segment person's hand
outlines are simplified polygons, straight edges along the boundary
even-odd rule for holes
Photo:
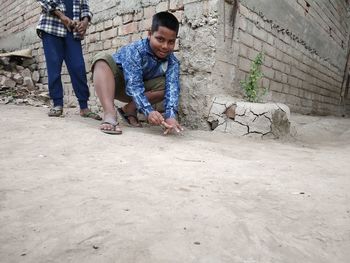
[[[64,15],[60,17],[60,19],[69,32],[73,32],[71,31],[74,30],[76,26],[76,22],[72,20],[68,17]]]
[[[57,16],[67,29],[70,32],[72,32],[72,29],[73,31],[76,25],[76,22],[71,19],[64,14],[64,13],[59,10],[56,10],[53,12],[55,16]]]
[[[88,26],[88,20],[89,19],[85,18],[81,21],[77,22],[76,26],[74,30],[76,32],[80,35],[81,39],[82,38],[85,36]]]
[[[180,125],[175,118],[167,118],[162,124],[163,127],[165,128],[164,135],[166,135],[173,131],[176,131],[174,132],[179,133],[183,131],[184,130]]]
[[[148,121],[150,124],[157,125],[161,125],[164,120],[163,116],[157,111],[151,111],[148,116]]]
[[[162,115],[157,111],[153,111],[149,113],[148,117],[148,121],[149,123],[154,125],[158,125],[164,128],[164,135],[166,135],[173,131],[177,132],[175,133],[179,133],[184,130],[183,129],[180,125],[175,118],[169,118],[165,120],[164,119]]]

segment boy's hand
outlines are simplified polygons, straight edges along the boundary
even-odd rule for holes
[[[78,32],[78,33],[82,39],[86,33],[86,31],[88,27],[88,18],[85,17],[83,20],[78,22],[74,30],[74,31]]]
[[[148,117],[148,121],[150,124],[162,126],[165,129],[164,134],[165,136],[174,130],[175,130],[176,133],[179,133],[184,130],[183,129],[180,125],[175,118],[169,118],[165,120],[164,119],[162,115],[157,111],[153,111],[149,113]]]
[[[72,29],[73,31],[76,25],[76,22],[72,20],[68,17],[64,15],[65,14],[58,10],[55,10],[54,13],[61,21],[70,33],[71,31],[72,33]]]
[[[181,126],[177,121],[176,119],[172,118],[167,118],[162,124],[164,127],[165,128],[164,135],[166,135],[174,130],[175,130],[176,133],[179,133],[183,131],[184,130]]]
[[[164,123],[164,119],[162,115],[163,114],[161,114],[157,111],[153,111],[149,113],[148,117],[148,121],[150,124],[157,125],[162,125],[163,121]]]
[[[62,22],[65,26],[69,32],[71,32],[75,29],[76,25],[76,22],[67,17],[66,17],[61,20]]]

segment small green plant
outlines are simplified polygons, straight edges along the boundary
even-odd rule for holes
[[[258,84],[259,80],[263,77],[263,74],[261,70],[261,66],[263,63],[264,56],[262,52],[260,52],[252,62],[249,74],[245,80],[240,82],[241,86],[245,93],[245,98],[250,102],[260,102],[262,98],[266,93],[267,92],[267,88],[261,87],[260,88]]]

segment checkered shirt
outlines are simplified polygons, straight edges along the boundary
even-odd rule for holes
[[[37,0],[40,4],[42,8],[42,14],[41,14],[37,28],[38,35],[41,36],[41,32],[43,31],[50,34],[60,37],[65,37],[67,33],[67,29],[60,20],[59,18],[52,14],[53,11],[58,10],[65,13],[66,9],[64,1],[60,0]],[[92,13],[90,12],[88,0],[73,0],[73,20],[78,21],[82,20],[84,17],[88,17],[90,21],[92,17]],[[74,37],[78,39],[81,37],[74,31]]]

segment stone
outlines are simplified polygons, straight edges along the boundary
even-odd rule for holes
[[[289,120],[290,118],[290,110],[288,106],[282,103],[275,103],[276,107],[277,107],[281,110],[286,113],[286,116]]]
[[[9,97],[5,97],[4,100],[4,104],[6,104],[10,103],[14,100],[13,96],[7,96]]]
[[[35,86],[31,77],[24,77],[23,81],[23,85],[31,89],[34,89]]]
[[[248,126],[256,120],[257,116],[251,112],[249,108],[242,108],[243,113],[241,114],[236,114],[235,121],[236,121],[245,125],[249,125]],[[237,107],[237,111],[241,110],[240,109],[240,107]]]
[[[23,85],[23,78],[21,74],[17,73],[13,76],[13,79],[16,83],[21,85],[22,83]]]
[[[33,64],[35,64],[35,60],[32,58],[28,59],[26,59],[24,60],[22,65],[24,65],[22,66],[26,68]]]
[[[291,124],[289,120],[287,112],[281,109],[277,109],[272,115],[272,120],[271,131],[277,139],[278,138],[283,137],[290,134],[291,126]]]
[[[223,124],[218,126],[214,131],[217,132],[222,132],[231,134],[237,136],[243,136],[247,134],[248,134],[248,127],[232,120],[231,119],[227,119]]]
[[[36,83],[35,85],[39,91],[44,91],[44,87],[42,86],[45,86],[41,83]]]
[[[24,67],[19,65],[16,66],[17,71],[23,71],[24,69]]]
[[[245,115],[246,111],[247,110],[243,107],[238,107],[236,104],[235,114],[237,118],[237,116],[241,116]]]
[[[224,112],[227,117],[234,120],[236,115],[236,110],[237,106],[235,105],[231,105],[233,106],[228,107],[225,112]]]
[[[10,63],[10,58],[8,57],[1,57],[0,60],[0,64],[5,65],[9,65]]]
[[[242,102],[237,102],[237,107],[240,107],[244,109],[252,111],[257,115],[259,115],[268,112],[271,107],[272,106],[267,103],[260,103]]]
[[[36,96],[41,100],[45,102],[49,102],[50,100],[49,93],[47,92],[42,92]]]
[[[35,64],[33,64],[28,67],[31,71],[35,71],[38,70],[38,66],[35,62]]]
[[[12,78],[12,73],[8,71],[4,71],[4,75],[8,78]]]
[[[5,80],[2,85],[3,86],[11,88],[14,88],[16,86],[16,82],[14,80],[7,78],[5,78]]]
[[[4,86],[5,80],[6,82],[6,77],[1,75],[0,76],[0,86]]]
[[[212,115],[222,116],[226,110],[226,108],[225,104],[221,104],[219,103],[213,102],[210,112],[211,116]]]
[[[37,83],[39,81],[40,77],[40,75],[38,71],[34,71],[32,74],[32,80],[35,82],[33,83]]]
[[[74,100],[70,100],[66,102],[67,106],[67,108],[77,108],[77,106],[78,106],[76,101]]]
[[[16,99],[15,102],[15,104],[20,104],[24,102],[24,99]]]
[[[32,74],[31,71],[27,68],[25,68],[21,73],[21,75],[25,78],[26,77],[30,77],[30,79]]]
[[[249,133],[253,133],[266,134],[270,132],[271,132],[271,119],[266,118],[265,115],[261,115],[257,117],[256,118],[253,122],[249,124]]]
[[[211,130],[215,130],[218,126],[219,125],[219,121],[217,120],[208,120],[208,121],[210,124]]]
[[[9,71],[10,72],[15,71],[15,66],[12,62],[8,64],[5,64],[3,68],[4,68],[5,71]]]

